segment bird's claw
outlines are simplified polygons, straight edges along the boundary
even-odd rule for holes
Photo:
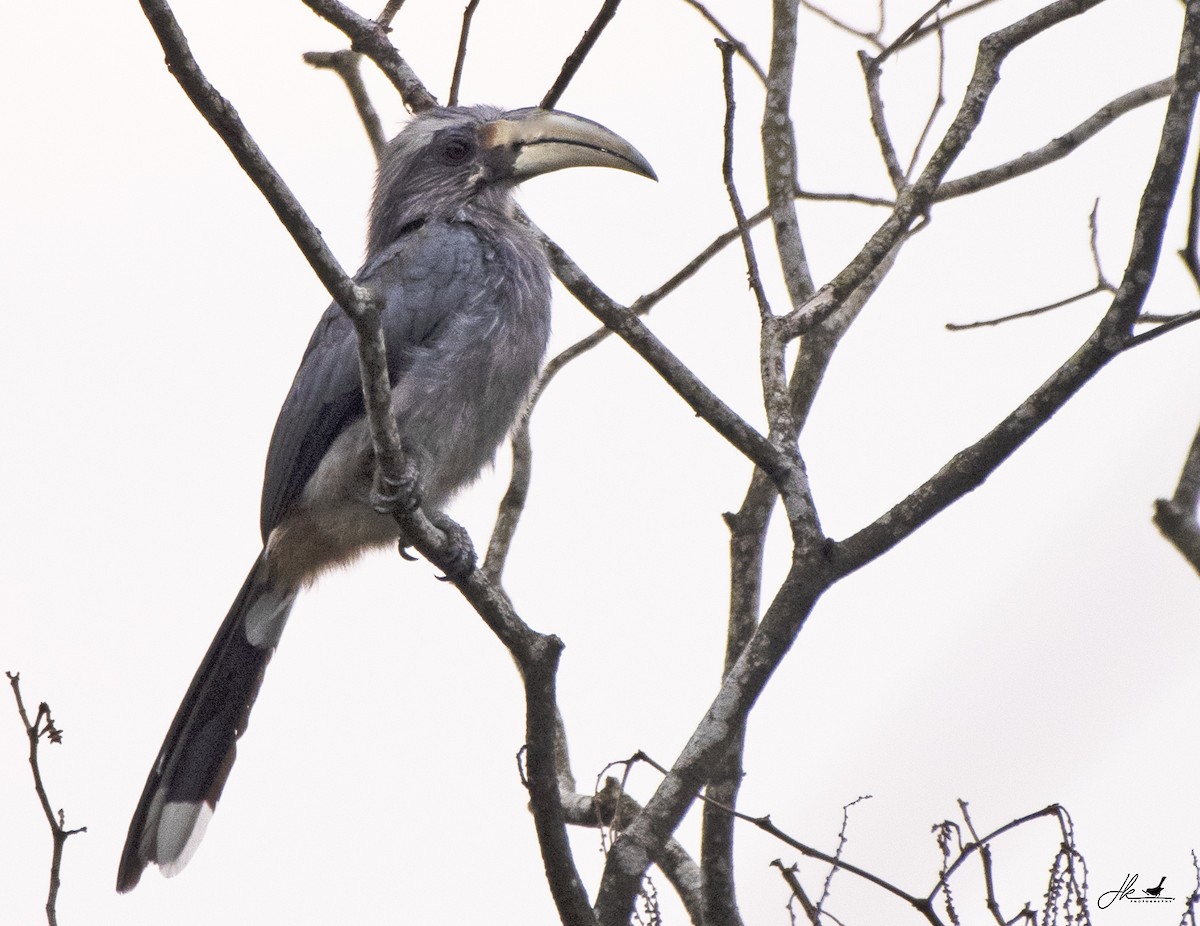
[[[375,474],[370,497],[370,503],[373,509],[381,514],[394,514],[398,512],[412,512],[420,506],[420,493],[416,468],[410,464],[406,466],[403,473],[397,478],[386,476],[377,470]]]
[[[412,563],[418,561],[419,557],[412,555],[407,552],[410,545],[405,540],[401,539],[398,543],[398,552],[401,558]]]
[[[435,564],[445,573],[437,578],[441,581],[455,581],[464,577],[475,569],[477,558],[471,539],[465,528],[438,511],[429,515],[431,521],[446,537],[444,551]]]

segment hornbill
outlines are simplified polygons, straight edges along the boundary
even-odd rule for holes
[[[365,261],[355,280],[379,293],[392,393],[390,406],[407,452],[418,466],[420,503],[433,515],[489,463],[523,407],[544,356],[550,329],[549,262],[534,232],[517,218],[512,191],[524,179],[569,166],[607,166],[656,178],[648,162],[628,142],[597,123],[555,110],[476,107],[438,108],[415,117],[382,152],[371,210]],[[169,876],[183,869],[195,850],[221,794],[265,672],[298,592],[324,571],[352,560],[368,549],[398,542],[401,533],[394,518],[372,507],[374,451],[365,416],[355,331],[336,303],[319,320],[282,408],[268,449],[261,506],[262,549],[190,684],[153,766],[132,819],[119,867],[116,889],[129,892],[151,862]]]

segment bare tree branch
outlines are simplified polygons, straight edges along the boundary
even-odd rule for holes
[[[1050,378],[979,442],[957,454],[949,463],[880,519],[834,547],[833,558],[839,570],[851,571],[869,562],[966,493],[977,487],[1109,361],[1130,345],[1131,330],[1146,297],[1160,254],[1167,215],[1179,180],[1200,77],[1200,4],[1190,5],[1185,23],[1176,80],[1165,117],[1159,150],[1144,192],[1126,273],[1109,308],[1092,335]]]
[[[255,184],[304,255],[333,299],[351,311],[369,311],[375,297],[351,280],[329,248],[305,211],[249,133],[231,103],[218,92],[202,73],[190,51],[187,41],[165,0],[142,0],[142,8],[166,54],[167,66],[193,104],[229,149],[245,173]]]
[[[839,202],[860,204],[893,209],[896,203],[892,200],[852,193],[838,193],[818,192],[803,190],[798,186],[794,192],[794,198],[811,201]]]
[[[568,824],[584,828],[598,828],[610,825],[615,819],[632,819],[641,810],[640,805],[611,777],[608,786],[591,795],[572,794],[564,798],[564,807]],[[699,867],[679,841],[672,837],[665,845],[662,851],[653,862],[664,874],[683,904],[694,926],[705,926],[701,894],[702,877]]]
[[[528,419],[548,385],[567,364],[607,340],[613,333],[612,329],[602,327],[564,349],[545,365],[534,388],[526,418],[519,422],[513,437],[514,466],[509,486],[501,502],[484,569],[493,581],[498,581],[528,494],[531,469],[532,448],[528,443]],[[644,315],[698,272],[715,254],[740,237],[740,230],[736,226],[719,235],[692,259],[657,288],[630,303],[629,310],[638,315]],[[837,194],[798,194],[812,198],[861,202],[892,207],[891,202]],[[769,209],[764,209],[747,218],[748,225],[752,228],[769,217]],[[810,339],[805,344],[816,343]]]
[[[529,420],[547,387],[564,367],[609,338],[614,333],[610,328],[601,327],[564,349],[545,364],[534,387],[525,416],[519,423],[512,437],[513,467],[509,485],[501,501],[483,570],[494,581],[499,582],[510,547],[528,496],[532,470],[532,447],[529,440]],[[715,254],[739,237],[739,229],[735,227],[721,234],[660,286],[632,302],[628,310],[638,315],[644,315],[700,270]],[[768,211],[763,209],[746,220],[752,228],[768,217]]]
[[[1094,285],[1087,290],[1046,305],[1031,309],[1019,311],[995,318],[966,323],[946,323],[945,328],[949,331],[961,331],[1003,324],[1010,321],[1032,317],[1069,305],[1100,293],[1116,294],[1116,287],[1106,277],[1102,269],[1097,242],[1098,231],[1097,220],[1099,200],[1096,200],[1089,216],[1089,242],[1096,279]]]
[[[888,177],[894,189],[898,192],[908,185],[908,181],[899,161],[899,157],[887,126],[884,111],[880,81],[882,70],[874,59],[865,52],[859,52],[858,58],[864,77],[869,108],[871,127],[876,138]]]
[[[454,106],[458,104],[462,74],[466,56],[471,21],[480,0],[469,0],[464,11],[459,41],[448,98],[447,106]]]
[[[957,114],[917,180],[903,189],[891,214],[846,267],[807,302],[793,309],[789,322],[792,336],[799,336],[832,310],[844,296],[856,286],[928,209],[945,175],[964,148],[981,120],[986,106],[999,80],[1000,65],[1011,51],[1045,31],[1096,6],[1101,0],[1058,0],[981,41],[974,71]]]
[[[388,0],[384,9],[375,21],[378,25],[386,30],[390,29],[391,24],[406,0]]]
[[[621,0],[605,0],[595,18],[582,37],[576,47],[564,62],[558,76],[539,104],[544,109],[554,108],[604,30],[616,13]]]
[[[840,862],[842,858],[846,843],[848,838],[847,834],[849,826],[849,812],[851,807],[865,800],[871,799],[871,795],[862,795],[842,807],[842,822],[839,830],[837,847],[833,857]],[[819,916],[822,912],[825,904],[830,897],[833,878],[838,869],[837,866],[831,866],[823,885],[821,895],[815,907]]]
[[[1030,309],[1022,310],[993,318],[963,323],[946,323],[944,327],[948,331],[957,332],[976,329],[984,327],[992,327],[1016,320],[1034,317],[1081,301],[1091,296],[1113,291],[1099,285],[1095,285],[1087,290],[1064,298],[1048,304]]]
[[[884,61],[900,49],[910,44],[931,19],[935,18],[944,7],[948,6],[951,0],[936,0],[936,2],[911,24],[894,40],[876,56],[873,62],[875,69],[881,67]]]
[[[737,189],[733,172],[735,102],[732,67],[734,46],[722,40],[716,40],[722,55],[722,70],[725,105],[724,144],[722,175],[742,243],[749,285],[757,304],[761,325],[760,348],[760,375],[767,417],[773,429],[784,427],[790,432],[790,405],[788,401],[782,344],[774,333],[775,317],[762,284],[749,226]]]
[[[1152,315],[1140,315],[1135,319],[1135,323],[1156,322],[1156,327],[1149,331],[1130,336],[1126,342],[1126,349],[1142,345],[1180,327],[1190,324],[1200,320],[1200,309],[1189,312],[1167,317]]]
[[[532,448],[529,425],[530,406],[517,425],[511,438],[512,468],[509,483],[499,505],[482,570],[489,580],[499,585],[515,533],[526,505],[532,476]]]
[[[793,197],[797,185],[795,131],[791,116],[791,95],[795,69],[797,0],[773,0],[772,44],[761,133],[767,193],[776,245],[793,310],[810,299],[815,289],[801,235]]]
[[[28,760],[33,778],[36,795],[50,829],[52,838],[52,851],[48,892],[45,909],[49,926],[57,926],[57,898],[61,885],[61,870],[64,846],[70,836],[88,831],[86,827],[66,829],[64,812],[60,809],[56,815],[49,800],[42,777],[39,758],[39,743],[43,736],[52,744],[61,744],[62,734],[53,721],[48,703],[40,702],[35,720],[30,720],[21,695],[19,673],[6,672],[17,706],[17,711],[25,730],[29,746]]]
[[[903,174],[906,182],[910,179],[916,168],[920,154],[927,140],[937,116],[946,103],[944,92],[946,55],[945,54],[945,33],[942,21],[939,17],[936,24],[936,33],[938,40],[938,52],[937,93],[929,114],[915,145],[907,168]]]
[[[788,885],[794,898],[798,899],[804,912],[812,926],[821,926],[819,913],[811,901],[800,882],[798,876],[798,870],[796,865],[784,866],[781,859],[776,858],[770,864],[774,867],[778,868],[783,878]]]
[[[940,24],[936,23],[923,26],[910,34],[903,47],[910,47],[931,34],[935,34],[939,29],[971,14],[998,1],[999,0],[977,0],[955,10],[947,10],[944,15],[940,15]]]
[[[765,85],[767,80],[767,74],[744,43],[736,38],[708,9],[705,5],[697,0],[682,0],[694,9],[719,32],[723,39],[733,47],[738,55],[749,65],[761,82]]]
[[[816,5],[809,0],[800,0],[800,5],[821,19],[838,29],[869,43],[878,50],[882,50],[884,46],[880,38],[883,28],[882,17],[883,3],[880,4],[881,18],[879,25],[875,31],[869,32],[853,27],[846,22],[836,17],[825,9]]]
[[[944,182],[934,194],[933,201],[938,202],[969,194],[1034,171],[1066,156],[1126,113],[1170,94],[1174,80],[1172,76],[1134,90],[1108,103],[1079,125],[1041,147],[1002,164],[959,178]]]
[[[619,304],[600,289],[558,245],[543,235],[542,239],[558,278],[577,300],[611,330],[634,349],[684,400],[694,411],[743,454],[771,473],[779,473],[784,462],[780,460],[774,447],[721,400],[656,337],[645,326],[630,309]]]
[[[1200,157],[1197,157],[1192,183],[1186,246],[1178,252],[1188,269],[1196,286],[1200,289]]]
[[[706,714],[658,790],[613,847],[597,897],[597,915],[602,926],[616,926],[626,920],[644,870],[657,847],[672,832],[731,743],[735,732],[826,588],[837,577],[869,561],[980,482],[1106,362],[1121,350],[1144,299],[1161,246],[1162,229],[1182,162],[1200,68],[1195,66],[1200,3],[1188,8],[1175,90],[1171,97],[1161,145],[1138,219],[1134,250],[1122,285],[1099,329],[1066,365],[988,437],[956,458],[925,486],[874,524],[829,550],[797,550],[786,579]],[[1010,51],[1048,29],[1094,7],[1100,0],[1059,0],[982,40],[975,71],[960,109],[918,180],[901,193],[895,211],[851,263],[807,305],[795,309],[797,334],[820,322],[883,261],[927,206],[945,174],[970,137],[999,78],[999,66]],[[776,8],[794,21],[795,6],[780,0]]]
[[[305,4],[317,14],[343,32],[350,40],[352,49],[371,59],[399,92],[404,104],[413,112],[421,112],[437,105],[437,99],[432,95],[392,44],[388,37],[388,25],[400,4],[396,4],[394,10],[390,3],[381,16],[380,23],[361,16],[337,0],[304,0]]]
[[[373,151],[377,159],[380,155],[386,142],[380,118],[371,101],[361,76],[361,55],[347,48],[332,52],[308,52],[302,56],[304,61],[315,68],[332,70],[341,77],[351,95],[353,103],[366,132]]]

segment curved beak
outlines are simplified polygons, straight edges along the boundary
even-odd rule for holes
[[[483,136],[484,144],[490,149],[503,151],[509,163],[510,176],[516,182],[563,168],[583,166],[609,167],[629,171],[657,181],[656,175],[649,163],[632,145],[604,126],[582,117],[554,110],[528,108],[508,112],[486,125]]]

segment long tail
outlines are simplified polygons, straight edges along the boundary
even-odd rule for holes
[[[158,864],[167,877],[176,874],[187,864],[198,845],[221,794],[236,755],[236,742],[247,727],[249,714],[295,598],[295,589],[273,589],[267,577],[264,559],[261,555],[250,571],[238,595],[202,661],[179,708],[152,769],[132,819],[118,870],[117,891],[124,893],[135,887],[148,863]]]

